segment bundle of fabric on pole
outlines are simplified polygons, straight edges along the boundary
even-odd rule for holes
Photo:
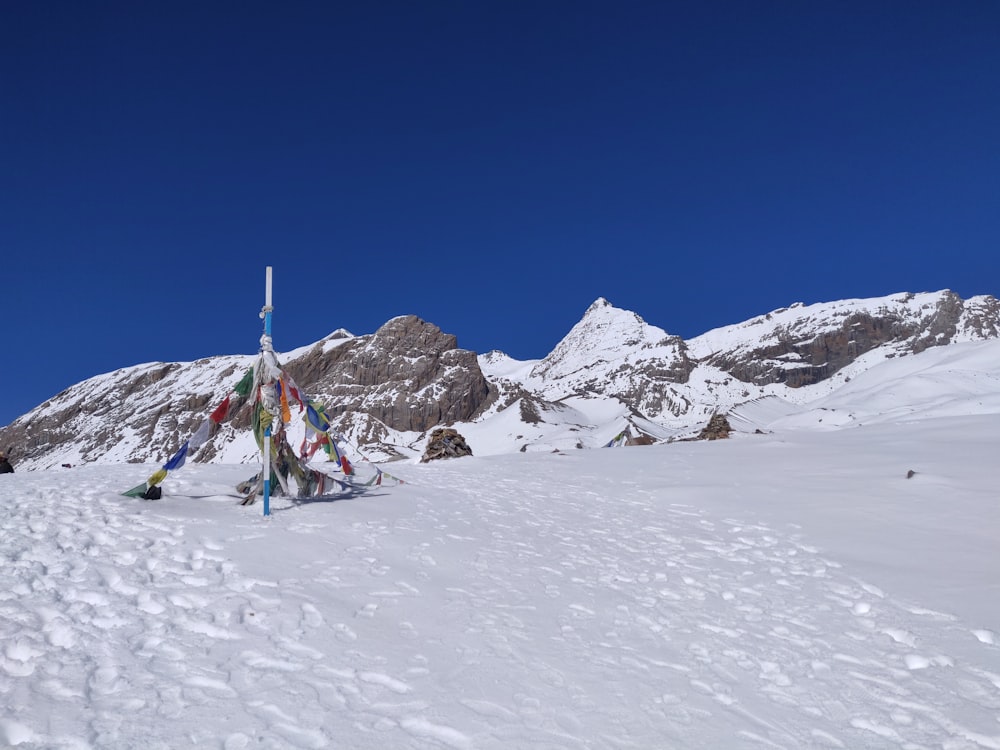
[[[337,448],[338,435],[334,434],[323,405],[308,398],[280,365],[273,349],[271,334],[271,266],[266,268],[266,297],[260,316],[264,321],[264,333],[261,337],[259,354],[254,364],[211,414],[165,464],[141,484],[125,492],[126,496],[159,499],[162,495],[161,484],[171,471],[181,468],[191,454],[208,441],[234,409],[233,395],[237,396],[237,404],[251,408],[250,422],[263,463],[262,471],[237,486],[245,504],[253,503],[261,493],[264,497],[264,513],[268,516],[271,491],[294,497],[318,497],[340,491],[361,492],[365,487],[382,484],[384,477],[403,483],[374,466],[375,475],[362,484],[356,483],[353,465]],[[306,434],[298,457],[289,445],[287,428],[293,422],[292,409],[296,409],[304,421]],[[307,464],[320,445],[341,470],[344,479],[334,477]]]
[[[143,483],[124,493],[128,496],[156,499],[162,496],[160,486],[172,471],[180,469],[197,449],[218,431],[218,426],[242,408],[251,408],[250,423],[258,448],[262,453],[266,442],[270,450],[270,486],[274,494],[300,498],[317,497],[346,492],[357,493],[368,487],[382,485],[384,480],[403,483],[372,464],[368,464],[375,474],[363,482],[358,479],[354,466],[337,444],[343,438],[334,431],[322,404],[309,398],[280,365],[271,347],[270,337],[264,336],[261,341],[261,351],[254,364],[196,431],[166,463]],[[236,486],[245,504],[251,504],[262,494],[264,481],[263,470]],[[300,455],[296,455],[289,441],[288,429],[296,417],[301,418],[305,426],[305,436],[301,444]],[[340,472],[338,477],[310,466],[308,462],[321,447]]]

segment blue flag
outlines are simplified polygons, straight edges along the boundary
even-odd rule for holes
[[[186,460],[186,456],[189,449],[189,442],[186,442],[179,450],[163,467],[164,470],[171,471],[179,468],[183,466]]]

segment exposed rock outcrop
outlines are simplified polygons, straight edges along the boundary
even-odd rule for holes
[[[458,349],[456,336],[442,333],[439,328],[412,315],[393,318],[372,335],[354,338],[332,347],[317,346],[304,356],[286,363],[286,368],[303,388],[328,404],[328,414],[335,422],[340,415],[363,413],[394,430],[404,432],[423,432],[439,424],[468,421],[482,411],[491,400],[491,389],[480,369],[475,352]]]
[[[421,463],[426,463],[430,461],[451,458],[455,458],[472,455],[472,451],[461,434],[451,428],[438,428],[433,431],[429,439],[425,450],[421,459]]]
[[[732,430],[727,418],[724,414],[715,414],[711,418],[706,426],[701,431],[697,438],[701,440],[709,440],[724,439],[728,438]]]
[[[977,297],[967,303],[950,290],[938,294],[906,294],[867,308],[847,309],[840,315],[836,309],[830,311],[827,318],[819,320],[810,317],[806,307],[798,317],[791,308],[777,311],[745,325],[751,326],[787,318],[787,322],[776,323],[771,330],[761,333],[756,346],[742,347],[713,353],[701,361],[729,373],[741,381],[758,385],[781,383],[794,388],[811,385],[828,378],[869,351],[890,344],[898,354],[918,353],[932,346],[946,345],[954,341],[997,337],[1000,318],[1000,303],[994,297]]]

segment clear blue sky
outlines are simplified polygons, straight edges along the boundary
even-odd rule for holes
[[[503,1],[489,2],[32,2],[4,3],[0,12],[0,231],[6,354],[0,373],[0,426],[82,379],[128,365],[257,351],[266,264],[274,266],[274,334],[279,351],[310,343],[341,327],[365,335],[396,315],[415,314],[458,336],[459,346],[482,353],[497,348],[521,360],[545,356],[600,295],[674,334],[689,337],[790,304],[949,288],[964,296],[1000,293],[1000,1],[737,2]]]

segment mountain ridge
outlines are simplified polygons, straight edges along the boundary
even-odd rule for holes
[[[456,337],[413,315],[393,317],[374,333],[358,336],[339,328],[317,342],[291,350],[280,358],[301,389],[323,403],[346,444],[373,461],[415,457],[434,426],[454,426],[467,436],[475,454],[598,447],[623,434],[634,444],[690,437],[715,414],[771,396],[798,405],[827,396],[855,376],[889,358],[918,354],[930,348],[1000,338],[1000,302],[987,294],[963,300],[948,290],[810,304],[797,303],[684,341],[600,296],[544,359],[517,361],[497,349],[481,355],[458,347]],[[221,355],[186,363],[146,363],[95,376],[68,388],[0,430],[0,445],[9,446],[16,462],[29,468],[81,462],[152,462],[166,459],[229,392],[256,355]],[[194,457],[194,461],[249,462],[257,456],[246,415],[237,412]]]

